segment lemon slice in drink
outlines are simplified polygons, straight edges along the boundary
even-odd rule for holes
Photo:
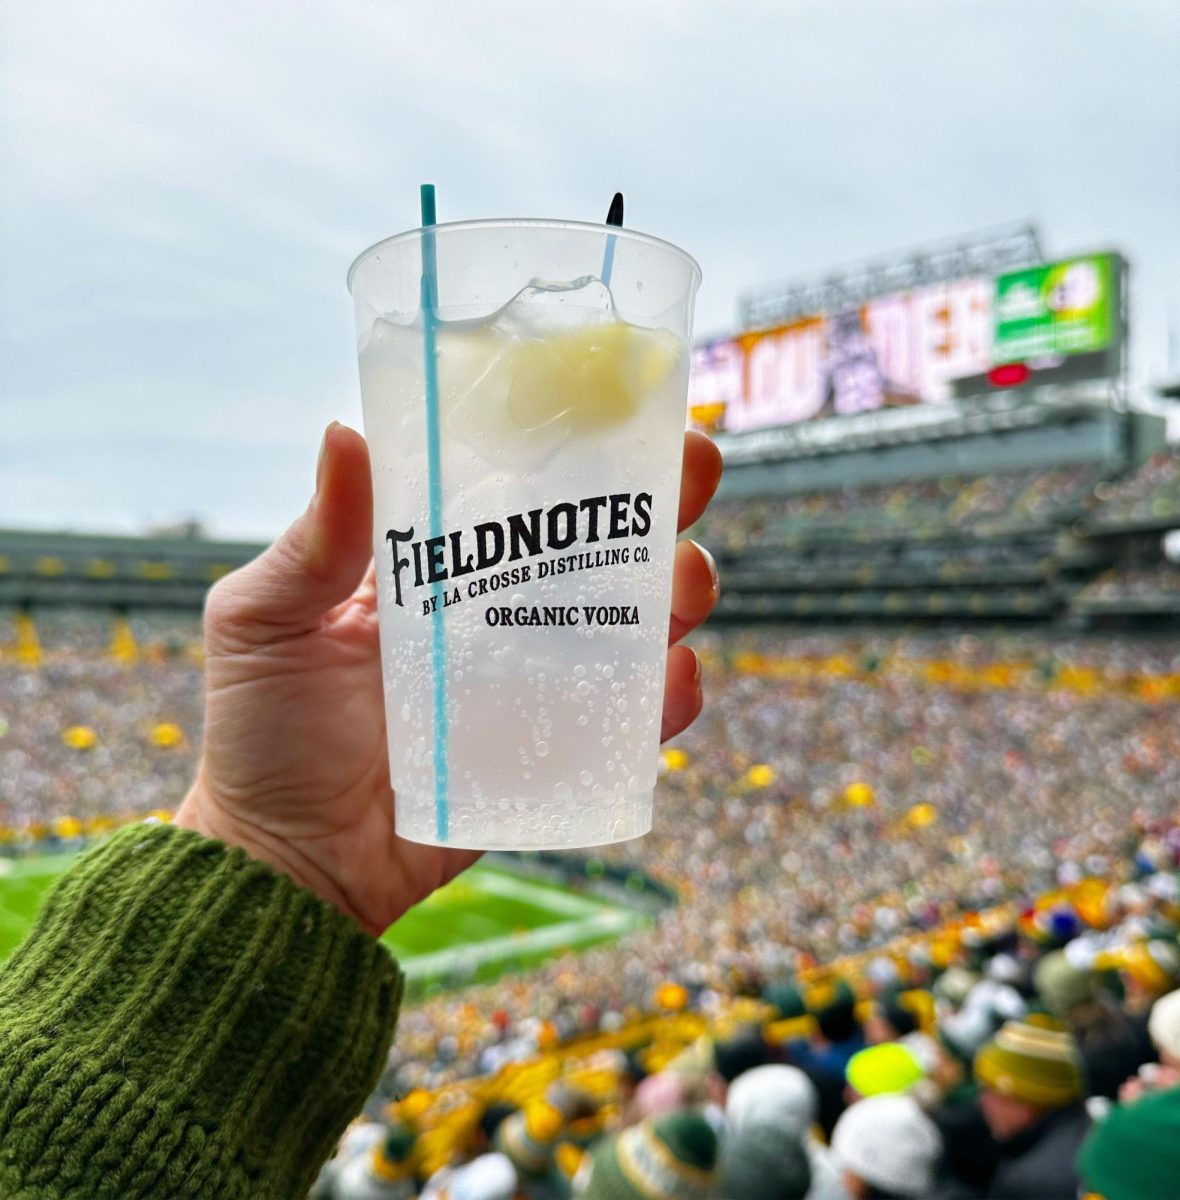
[[[511,382],[507,399],[508,413],[516,425],[524,430],[539,429],[565,416],[580,430],[604,429],[627,421],[638,411],[646,396],[662,386],[676,369],[682,351],[679,341],[666,331],[644,329],[622,322],[617,321],[560,332],[541,338],[517,342],[510,353]]]

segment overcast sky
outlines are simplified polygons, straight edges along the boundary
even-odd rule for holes
[[[419,0],[140,0],[130,2],[0,0],[0,525],[129,530],[196,515],[218,534],[270,537],[307,503],[321,429],[332,417],[360,426],[352,316],[343,274],[358,250],[416,222],[417,184],[437,183],[441,220],[521,214],[601,220],[614,189],[626,191],[628,224],[684,245],[704,266],[698,330],[731,329],[742,289],[1003,221],[1035,219],[1050,254],[1113,246],[1133,260],[1134,375],[1144,383],[1166,373],[1168,321],[1180,326],[1180,102],[1175,85],[1180,6],[1175,0],[568,0]]]

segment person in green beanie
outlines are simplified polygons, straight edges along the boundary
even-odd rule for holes
[[[1074,965],[1062,949],[1047,954],[1040,959],[1034,970],[1034,987],[1048,1012],[1061,1019],[1067,1019],[1073,1010],[1094,1000],[1097,993],[1097,981],[1093,971]]]
[[[1180,1192],[1180,1088],[1173,1087],[1147,1096],[1130,1104],[1116,1106],[1090,1134],[1082,1147],[1078,1164],[1084,1192],[1097,1194],[1104,1200],[1173,1200]]]
[[[1145,1020],[1137,1021],[1100,990],[1095,972],[1075,965],[1068,959],[1068,951],[1054,951],[1043,957],[1037,965],[1034,974],[1036,990],[1048,1011],[1063,1020],[1073,1037],[1082,1063],[1086,1095],[1115,1099],[1123,1083],[1151,1056],[1151,1045],[1147,1037]]]
[[[776,1010],[777,1019],[782,1020],[796,1019],[807,1014],[807,1008],[801,988],[794,982],[783,980],[769,984],[764,990],[763,999]]]
[[[711,1125],[695,1110],[683,1110],[652,1120],[644,1121],[608,1139],[591,1153],[588,1178],[578,1194],[582,1200],[712,1200],[716,1196],[718,1139]]]
[[[258,559],[218,581],[205,602],[205,744],[196,779],[172,825],[133,824],[83,855],[50,893],[28,938],[0,968],[0,1197],[42,1200],[289,1200],[306,1195],[322,1163],[377,1082],[386,1059],[404,986],[400,969],[376,938],[404,912],[477,860],[474,852],[411,844],[397,837],[389,778],[376,608],[371,471],[365,440],[334,422],[324,434],[312,503]],[[676,642],[707,616],[717,598],[716,568],[699,548],[685,543],[676,556],[670,632]],[[674,645],[668,659],[661,731],[666,739],[688,726],[702,708],[698,658],[692,650]],[[682,530],[700,517],[720,478],[720,454],[705,437],[686,434],[679,517]]]
[[[1001,1155],[987,1194],[997,1200],[1076,1200],[1078,1183],[1075,1163],[1078,1150],[1089,1129],[1089,1119],[1082,1104],[1083,1088],[1080,1058],[1072,1038],[1061,1024],[1051,1018],[1034,1016],[1021,1021],[1008,1021],[975,1056],[974,1071],[980,1090],[980,1107],[990,1132],[1000,1146]]]

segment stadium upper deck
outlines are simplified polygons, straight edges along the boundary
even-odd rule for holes
[[[263,547],[251,543],[212,541],[203,538],[191,527],[181,536],[134,537],[0,529],[0,607],[27,608],[58,606],[110,608],[121,610],[137,608],[199,610],[208,587],[217,579],[253,558]]]
[[[1165,534],[1180,524],[1180,454],[1163,446],[1163,421],[1150,414],[1123,410],[1111,401],[1073,404],[1055,400],[1014,410],[1001,405],[968,410],[956,405],[941,416],[936,438],[925,420],[918,431],[903,424],[878,429],[875,440],[854,428],[848,445],[825,438],[769,437],[723,439],[728,468],[718,500],[694,533],[718,556],[725,585],[718,616],[724,619],[924,619],[1155,623],[1176,618],[1179,572],[1164,552]]]

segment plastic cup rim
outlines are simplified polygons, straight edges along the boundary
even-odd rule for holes
[[[689,253],[670,241],[629,228],[568,220],[537,218],[486,218],[474,220],[441,223],[428,228],[435,236],[472,229],[502,228],[507,229],[535,228],[569,230],[644,243],[673,252],[688,264],[692,272],[694,290],[699,287],[702,277],[701,265]],[[346,283],[351,294],[355,272],[370,256],[396,243],[421,237],[426,231],[422,226],[380,240],[363,250],[352,262],[347,272]]]

